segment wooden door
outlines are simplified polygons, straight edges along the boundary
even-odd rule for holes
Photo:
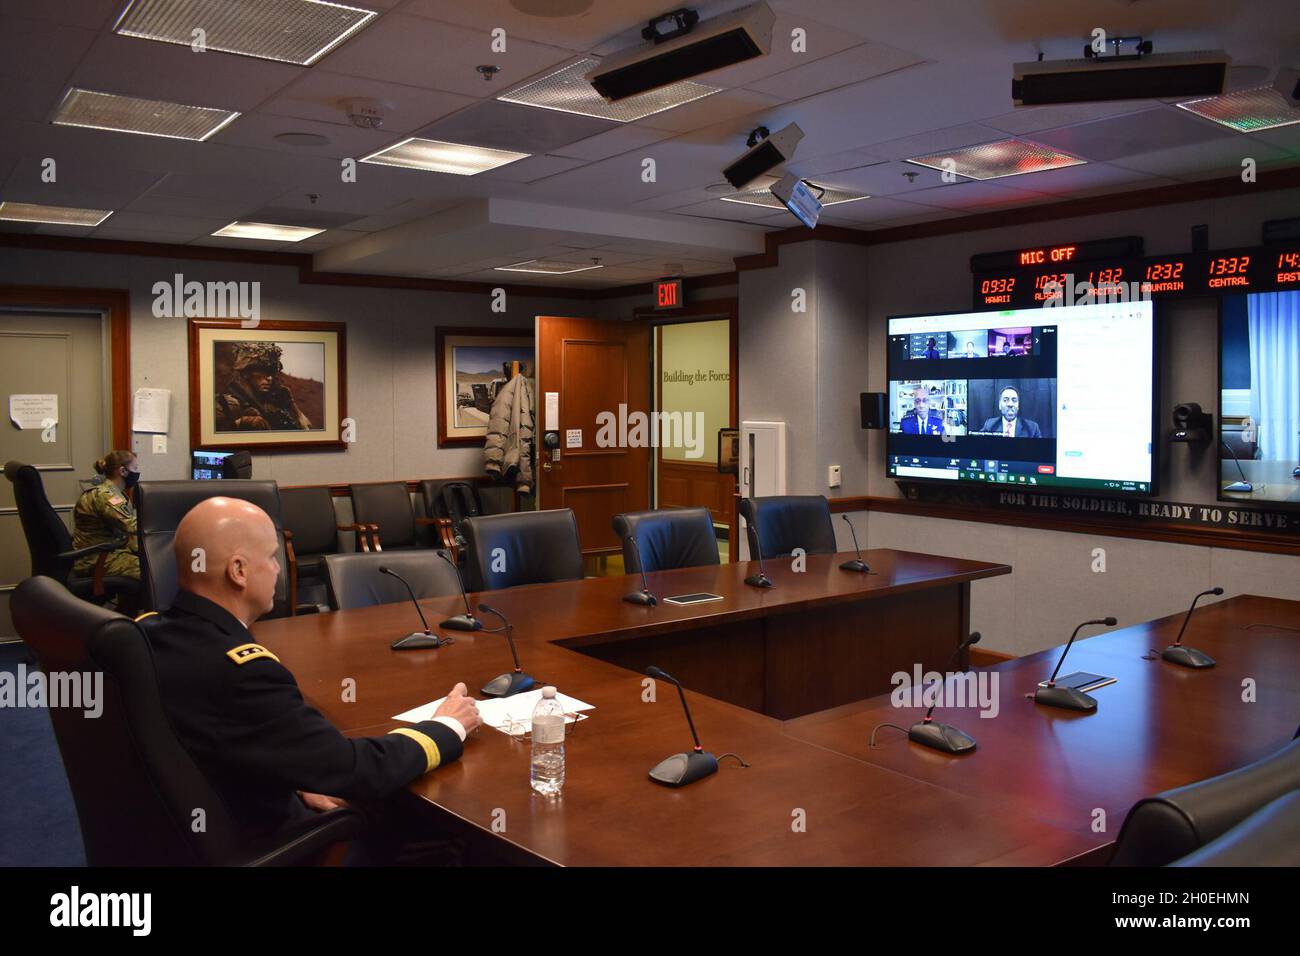
[[[649,508],[650,447],[641,443],[631,448],[625,438],[636,438],[634,413],[648,416],[651,410],[649,387],[649,327],[644,321],[603,321],[581,318],[542,316],[537,317],[537,386],[535,420],[539,509],[572,508],[575,514],[584,555],[619,553],[622,547],[612,528],[613,515]],[[602,424],[612,419],[613,429],[606,429],[607,447],[597,443]],[[559,451],[546,448],[547,431],[557,434]]]

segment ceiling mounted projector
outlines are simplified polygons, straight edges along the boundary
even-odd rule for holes
[[[765,2],[751,6],[695,25],[669,39],[607,56],[585,79],[608,101],[613,102],[768,54],[775,17]],[[653,30],[656,21],[652,21],[647,30]],[[677,22],[685,23],[689,18],[678,18]]]
[[[1012,98],[1016,107],[1055,104],[1222,95],[1225,91],[1231,58],[1221,50],[1189,53],[1153,54],[1130,57],[1093,57],[1071,60],[1025,62],[1014,64]]]
[[[733,187],[739,189],[793,157],[796,146],[805,135],[797,124],[792,123],[786,127],[760,141],[740,157],[722,170],[722,174]]]

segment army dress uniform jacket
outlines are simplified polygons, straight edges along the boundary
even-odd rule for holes
[[[458,732],[438,720],[419,722],[378,737],[348,739],[302,697],[294,677],[271,652],[257,644],[239,620],[215,603],[182,589],[168,611],[139,619],[153,649],[162,702],[178,739],[220,795],[233,817],[251,833],[268,833],[312,815],[295,794],[299,790],[355,800],[382,799],[427,772],[459,758],[464,747]]]

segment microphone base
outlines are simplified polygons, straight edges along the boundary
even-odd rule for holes
[[[1243,493],[1249,493],[1254,491],[1253,485],[1249,482],[1245,481],[1236,481],[1223,488],[1224,492]]]
[[[623,601],[632,604],[652,607],[658,605],[658,600],[656,596],[647,590],[644,589],[640,591],[627,594],[622,598]]]
[[[511,672],[497,676],[482,687],[480,692],[484,697],[501,698],[508,697],[534,689],[536,682],[534,678],[521,672]]]
[[[483,623],[479,620],[471,615],[466,614],[456,616],[442,621],[439,626],[444,629],[450,630],[467,631],[475,631],[483,629]]]
[[[436,649],[447,643],[437,635],[421,631],[412,633],[393,642],[390,646],[394,650]]]
[[[685,786],[718,772],[718,759],[710,752],[694,751],[675,754],[663,760],[649,772],[650,779],[662,785],[675,788]]]
[[[841,570],[862,573],[870,573],[870,568],[865,562],[859,559],[850,559],[838,565]]]
[[[1163,660],[1182,666],[1195,669],[1213,668],[1217,662],[1205,653],[1185,645],[1174,644],[1166,647],[1161,654]]]
[[[1087,694],[1072,688],[1055,686],[1057,687],[1039,687],[1036,691],[1033,698],[1035,703],[1058,708],[1086,712],[1096,711],[1097,705],[1097,700]]]
[[[976,740],[955,727],[947,724],[921,721],[912,725],[908,733],[909,740],[938,751],[954,755],[971,752],[976,749]]]
[[[753,587],[766,588],[773,588],[774,584],[768,576],[762,572],[749,576],[744,579],[745,584]]]

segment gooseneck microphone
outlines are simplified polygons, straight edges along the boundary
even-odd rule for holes
[[[774,584],[765,571],[763,563],[762,548],[757,518],[749,524],[753,529],[757,552],[758,572],[745,578],[744,583],[750,586],[764,588],[773,588]]]
[[[1223,587],[1214,587],[1195,596],[1184,619],[1175,642],[1164,649],[1161,656],[1164,660],[1183,666],[1198,669],[1210,668],[1216,666],[1216,661],[1205,653],[1182,644],[1183,635],[1200,598],[1211,595],[1218,596],[1224,593]]]
[[[392,643],[391,648],[395,650],[404,650],[437,648],[451,642],[442,639],[430,629],[412,589],[407,581],[399,574],[390,567],[381,565],[378,569],[380,573],[395,578],[404,585],[422,623],[424,631],[416,631]]]
[[[664,759],[649,772],[650,778],[655,782],[671,787],[681,787],[718,772],[718,761],[714,754],[703,750],[680,682],[656,666],[648,666],[645,672],[648,676],[669,682],[677,687],[683,708],[694,742],[693,752],[679,753]]]
[[[443,549],[438,549],[436,553],[451,565],[456,574],[459,588],[465,607],[465,614],[452,617],[440,622],[440,626],[444,629],[466,631],[476,631],[483,628],[482,622],[475,618],[471,610],[463,580],[456,562]]]
[[[533,689],[536,683],[535,679],[523,673],[512,631],[512,625],[501,612],[485,604],[479,604],[478,608],[480,612],[493,615],[502,622],[502,628],[494,629],[494,632],[504,631],[512,655],[514,666],[513,672],[502,674],[490,681],[481,688],[481,693],[487,697],[503,698]]]
[[[1223,488],[1224,492],[1250,493],[1254,491],[1253,485],[1247,479],[1238,456],[1228,444],[1221,438],[1220,443],[1223,448],[1228,451],[1237,467],[1240,477],[1240,481],[1231,483]]]
[[[655,595],[650,592],[644,564],[639,548],[639,544],[634,533],[629,533],[626,540],[631,543],[636,556],[642,579],[643,587],[641,591],[624,594],[623,601],[634,604],[645,606],[656,606],[658,601]]]
[[[976,747],[976,741],[962,731],[948,724],[932,722],[932,715],[939,701],[939,694],[944,684],[944,677],[940,674],[940,681],[935,687],[935,696],[922,721],[912,725],[908,732],[909,740],[928,747],[950,754],[961,754],[973,751]],[[964,651],[981,640],[981,634],[973,631],[966,640],[958,645],[945,666],[950,669]]]
[[[1067,709],[1083,711],[1091,711],[1096,709],[1097,701],[1086,693],[1070,687],[1056,687],[1055,679],[1066,656],[1081,629],[1091,625],[1104,625],[1111,628],[1117,624],[1117,619],[1113,617],[1082,622],[1074,631],[1046,685],[1036,689],[1033,699],[1035,703]]]
[[[863,573],[870,573],[870,569],[866,562],[862,560],[861,551],[856,536],[856,532],[853,524],[846,514],[841,514],[840,516],[850,528],[857,558],[846,561],[839,565],[840,569],[848,571]]]

